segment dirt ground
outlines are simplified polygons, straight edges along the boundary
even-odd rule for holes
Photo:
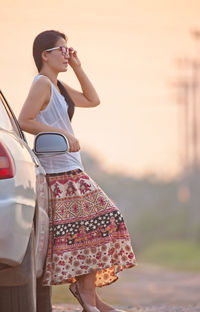
[[[109,286],[97,290],[104,300],[111,303],[116,307],[131,312],[200,312],[200,273],[190,272],[180,272],[171,270],[149,265],[138,265],[136,268],[127,270],[121,273],[118,281]],[[54,306],[54,312],[68,311],[75,312],[82,311],[80,305],[74,305],[58,304]]]

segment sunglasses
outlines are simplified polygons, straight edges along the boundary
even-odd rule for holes
[[[62,55],[67,56],[69,56],[69,48],[68,48],[64,46],[59,46],[57,47],[56,47],[44,50],[44,51],[49,52],[53,51],[54,50],[60,50],[62,54]]]

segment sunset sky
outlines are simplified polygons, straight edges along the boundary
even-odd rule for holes
[[[92,81],[98,92],[101,100],[101,105],[92,109],[77,108],[73,121],[73,128],[82,148],[91,152],[101,160],[104,167],[109,170],[124,171],[129,174],[140,175],[153,173],[162,177],[168,177],[178,173],[181,168],[181,135],[179,127],[181,108],[176,105],[174,93],[171,89],[170,85],[177,73],[175,62],[176,57],[192,55],[194,50],[194,43],[190,34],[191,29],[200,27],[200,1],[170,0],[166,1],[154,0],[101,0],[68,1],[64,0],[32,1],[0,0],[1,19],[0,86],[17,116],[26,97],[32,81],[37,72],[32,57],[32,44],[35,37],[39,32],[50,29],[59,30],[66,33],[69,39],[69,46],[76,48],[84,69]],[[58,76],[71,86],[79,89],[79,85],[70,67],[67,72]]]

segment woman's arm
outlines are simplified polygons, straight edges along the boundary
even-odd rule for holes
[[[51,86],[49,80],[45,77],[41,77],[32,85],[27,98],[23,106],[19,116],[18,121],[22,130],[35,135],[41,132],[58,132],[64,134],[67,138],[69,142],[70,149],[68,150],[71,152],[75,152],[79,150],[80,146],[78,140],[72,135],[66,131],[59,128],[49,126],[35,120],[36,115],[43,109],[48,105],[50,99],[51,93]]]
[[[81,63],[77,56],[77,52],[70,48],[70,53],[69,64],[72,68],[81,86],[82,92],[80,92],[72,88],[63,82],[62,82],[67,90],[72,99],[77,107],[94,107],[100,104],[100,100],[96,91],[94,87],[84,71],[81,66]]]

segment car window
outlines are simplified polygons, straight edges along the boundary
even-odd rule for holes
[[[9,131],[13,131],[20,137],[25,141],[26,141],[25,137],[23,133],[13,112],[9,106],[4,96],[0,90],[0,127],[4,129]]]

